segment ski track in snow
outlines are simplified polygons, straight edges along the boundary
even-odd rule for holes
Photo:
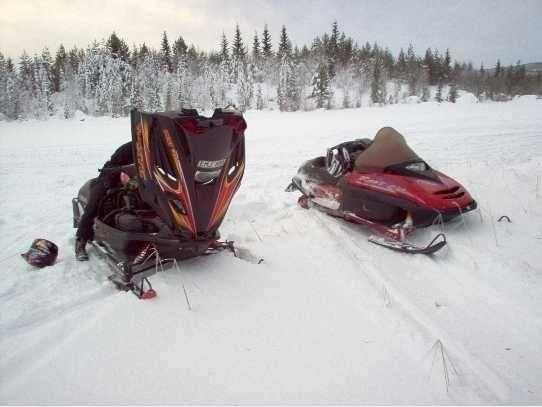
[[[85,180],[91,177],[118,145],[129,139],[129,119],[89,118],[83,121],[0,123],[0,248],[0,403],[366,403],[373,404],[536,403],[542,399],[542,294],[542,101],[523,98],[510,103],[393,105],[385,107],[303,113],[248,112],[246,175],[221,228],[221,234],[265,261],[259,265],[237,259],[226,253],[180,262],[180,273],[170,269],[151,278],[159,297],[140,302],[130,293],[117,292],[107,281],[108,268],[91,253],[92,262],[80,263],[74,260],[71,199]],[[324,153],[326,148],[347,139],[373,136],[383,125],[391,125],[403,133],[411,145],[429,164],[459,180],[477,200],[480,209],[444,226],[449,246],[433,256],[399,254],[367,242],[368,230],[297,206],[297,194],[283,192],[302,161]],[[45,237],[60,245],[59,258],[55,266],[36,271],[18,257],[36,237]],[[418,232],[416,240],[427,242],[439,229],[435,227]],[[496,222],[501,215],[509,215],[513,223]],[[182,287],[187,291],[192,310],[188,310]]]

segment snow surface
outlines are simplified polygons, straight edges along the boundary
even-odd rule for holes
[[[170,269],[151,278],[159,297],[143,302],[130,293],[117,292],[106,280],[109,270],[91,252],[92,262],[75,262],[70,202],[84,180],[92,177],[117,146],[129,139],[129,119],[92,118],[0,124],[0,354],[0,403],[371,403],[541,403],[542,390],[542,100],[524,99],[510,103],[419,104],[345,110],[290,113],[247,112],[247,172],[220,232],[266,261],[255,265],[225,253],[181,262],[181,273]],[[296,205],[298,194],[282,192],[301,163],[339,142],[358,137],[371,137],[383,125],[391,125],[404,134],[413,148],[429,163],[460,181],[479,202],[480,210],[446,226],[449,246],[433,257],[399,254],[367,242],[369,231]],[[61,246],[57,264],[41,270],[32,269],[19,256],[37,236],[51,239]],[[419,241],[428,241],[437,229],[420,231]],[[496,222],[500,215],[509,215],[513,223]],[[193,309],[188,310],[182,287],[186,289]]]

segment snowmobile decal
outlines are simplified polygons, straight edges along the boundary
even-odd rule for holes
[[[150,170],[152,167],[152,159],[150,154],[149,141],[149,126],[147,121],[140,117],[140,122],[136,124],[136,138],[135,142],[136,146],[136,155],[137,169],[139,177],[143,180],[149,179],[150,174]]]
[[[175,148],[171,135],[167,129],[163,129],[163,135],[167,148],[167,152],[175,165],[176,175],[180,178],[177,178],[175,188],[172,188],[158,168],[154,167],[154,175],[163,192],[171,194],[180,200],[180,207],[178,208],[174,207],[171,200],[168,203],[171,213],[176,221],[183,227],[189,229],[192,233],[196,233],[195,220],[189,195],[186,189],[186,181],[181,164],[181,160],[177,151]]]
[[[244,160],[238,168],[234,177],[230,182],[228,179],[228,172],[223,169],[220,192],[211,217],[208,227],[210,229],[220,220],[222,219],[226,212],[233,196],[239,186],[244,170]],[[228,164],[225,168],[229,168]]]

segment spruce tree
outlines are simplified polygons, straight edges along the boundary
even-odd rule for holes
[[[326,49],[328,68],[327,66],[328,71],[328,75],[330,79],[334,79],[336,72],[336,64],[338,57],[338,45],[339,35],[338,24],[335,20],[332,25],[332,29],[328,44],[327,51]]]
[[[167,36],[167,35],[166,31],[164,31],[162,36],[161,47],[161,53],[163,64],[163,65],[167,70],[168,72],[172,72],[171,50]]]
[[[407,77],[407,64],[405,54],[403,50],[403,48],[401,48],[397,58],[397,61],[395,69],[396,77],[401,80],[405,81]]]
[[[499,59],[498,58],[495,68],[494,77],[497,78],[500,76],[501,72],[501,64]]]
[[[188,47],[182,36],[179,36],[175,41],[172,48],[173,56],[177,58],[177,59],[183,55],[186,54]]]
[[[53,91],[57,92],[61,91],[60,86],[64,78],[65,69],[65,65],[67,60],[66,52],[64,46],[61,44],[56,54],[54,63],[52,68],[53,80]]]
[[[442,74],[441,79],[442,79],[446,82],[448,82],[451,78],[451,58],[450,54],[449,49],[446,49],[445,56],[442,65]]]
[[[262,36],[262,49],[263,57],[268,60],[272,58],[273,54],[272,49],[271,36],[268,30],[267,24],[265,24]]]
[[[251,107],[253,95],[253,85],[254,85],[250,67],[246,64],[243,64],[239,73],[239,79],[237,89],[237,95],[238,101],[237,106],[243,113]]]
[[[430,92],[427,83],[424,83],[422,86],[422,93],[421,100],[422,102],[426,102],[429,101],[430,97]]]
[[[458,92],[457,85],[454,83],[453,82],[450,86],[449,92],[447,100],[452,103],[456,103],[457,98],[458,96]]]
[[[125,42],[113,31],[113,32],[108,39],[106,43],[107,48],[114,58],[120,58],[124,61],[128,61],[129,57],[129,48]]]
[[[80,61],[78,48],[74,47],[69,51],[67,59],[73,73],[77,72],[79,67]]]
[[[424,60],[423,58],[423,63],[424,69],[426,69],[428,77],[428,82],[431,86],[435,83],[436,79],[435,70],[435,66],[434,57],[431,48],[428,48],[425,53]]]
[[[244,60],[246,53],[246,51],[243,42],[240,30],[238,23],[235,28],[234,41],[232,47],[232,55],[233,57],[238,59],[239,60]]]
[[[227,39],[225,34],[223,31],[221,39],[221,44],[220,42],[221,47],[220,56],[222,61],[226,61],[229,60],[229,47]]]
[[[292,48],[292,46],[287,33],[286,28],[283,24],[281,31],[280,40],[278,49],[277,56],[279,60],[286,56],[290,56]]]
[[[316,107],[321,108],[328,105],[328,101],[331,96],[329,78],[326,65],[320,64],[316,73],[313,78],[312,85],[313,87],[311,97],[316,99]]]
[[[41,58],[41,62],[43,71],[46,76],[47,84],[47,92],[49,96],[54,92],[54,81],[53,66],[54,64],[49,50],[46,46],[42,51]],[[49,108],[52,110],[52,107]]]
[[[259,61],[261,56],[260,43],[259,38],[257,32],[255,32],[253,40],[252,55],[253,60],[256,62],[258,62]]]
[[[382,63],[378,57],[374,63],[372,79],[371,86],[371,100],[373,104],[377,104],[381,105],[385,103],[386,99],[386,93],[385,82],[383,77],[382,68]]]
[[[437,92],[435,98],[435,100],[439,103],[441,103],[443,100],[442,95],[442,91],[443,85],[442,87],[442,82],[439,82],[437,86]]]
[[[409,91],[409,95],[413,96],[417,94],[417,89],[419,74],[417,57],[416,56],[412,44],[409,44],[407,51],[406,61],[407,67],[407,79]]]
[[[261,84],[258,84],[257,88],[256,97],[256,109],[259,110],[263,110],[265,106],[264,107],[264,102],[262,89]]]

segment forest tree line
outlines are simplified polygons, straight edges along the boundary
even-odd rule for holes
[[[55,114],[70,118],[79,110],[89,115],[109,115],[114,117],[126,115],[132,107],[148,111],[174,110],[187,107],[205,110],[232,105],[243,111],[250,109],[278,109],[286,111],[359,107],[367,103],[377,105],[399,103],[411,96],[422,102],[431,100],[455,102],[461,89],[471,92],[480,100],[506,101],[517,95],[542,94],[542,73],[531,74],[519,63],[504,68],[499,62],[490,70],[465,62],[453,61],[449,50],[427,49],[423,55],[416,55],[412,45],[395,56],[377,43],[360,45],[339,29],[335,21],[330,32],[314,38],[310,45],[294,46],[284,25],[275,43],[266,25],[261,33],[255,32],[250,41],[243,37],[237,25],[232,39],[222,34],[217,51],[204,52],[189,44],[181,36],[171,41],[163,31],[160,49],[153,49],[145,44],[129,47],[126,42],[114,32],[103,42],[95,41],[85,49],[60,45],[54,56],[46,47],[40,54],[28,55],[25,51],[16,62],[0,53],[0,119],[12,120],[33,118],[44,119]]]

